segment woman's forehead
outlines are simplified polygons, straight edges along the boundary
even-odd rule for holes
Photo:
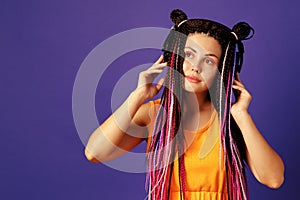
[[[221,51],[221,47],[218,41],[212,37],[202,33],[198,33],[194,34],[190,34],[187,38],[187,41],[185,46],[186,48],[190,48],[196,51],[196,53],[202,54],[202,53],[206,54],[208,53],[212,53],[216,55],[220,58],[222,50]]]

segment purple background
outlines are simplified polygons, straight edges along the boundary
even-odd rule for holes
[[[246,56],[241,75],[242,79],[253,96],[250,111],[259,128],[267,139],[284,159],[286,168],[284,185],[278,190],[272,190],[260,184],[248,173],[251,199],[292,199],[297,194],[296,187],[300,178],[298,166],[299,160],[297,142],[299,138],[297,126],[299,109],[299,76],[300,68],[298,62],[300,38],[299,13],[300,2],[295,0],[291,1],[282,0],[268,1],[257,0],[247,1],[230,0],[208,1],[192,0],[188,1],[170,0],[135,1],[131,0],[123,1],[110,0],[103,2],[92,0],[54,0],[50,1],[32,0],[23,1],[9,0],[1,0],[0,5],[0,59],[1,63],[0,84],[1,97],[0,112],[1,118],[0,135],[0,153],[1,157],[0,172],[0,199],[14,200],[19,199],[69,199],[76,200],[123,199],[138,200],[144,197],[145,174],[129,174],[111,169],[102,164],[96,165],[88,162],[83,155],[84,146],[79,139],[72,117],[72,90],[77,71],[84,59],[95,46],[112,35],[133,28],[149,26],[168,28],[172,26],[168,15],[173,8],[181,8],[192,18],[196,17],[214,19],[232,27],[237,21],[246,20],[256,29],[256,35],[252,40],[245,42]],[[123,55],[110,66],[104,78],[100,81],[96,96],[96,106],[100,122],[110,113],[110,90],[121,75],[132,66],[154,61],[160,53],[158,50],[140,50]]]

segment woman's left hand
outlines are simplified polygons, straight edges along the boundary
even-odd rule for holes
[[[248,108],[252,98],[251,94],[250,94],[242,83],[238,74],[236,74],[236,80],[233,81],[233,85],[232,86],[236,101],[232,104],[231,111],[232,114],[242,112],[248,112]]]

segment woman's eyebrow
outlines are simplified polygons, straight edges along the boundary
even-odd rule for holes
[[[187,48],[191,50],[195,53],[197,53],[197,51],[191,47],[188,46],[184,47]]]
[[[204,56],[208,56],[217,57],[215,58],[219,59],[218,56],[212,53],[206,53],[208,54],[204,54]],[[193,48],[188,46],[184,47],[187,48],[194,52],[194,53],[198,53],[196,52],[198,51]]]
[[[219,59],[218,56],[214,55],[216,54],[209,53],[204,55],[206,56],[210,56],[215,57]]]

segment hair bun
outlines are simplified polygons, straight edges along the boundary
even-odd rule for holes
[[[254,33],[254,30],[248,23],[244,22],[240,22],[235,25],[234,26],[232,30],[237,36],[239,40],[247,40],[253,37]]]
[[[177,26],[178,26],[178,24],[184,20],[187,20],[188,19],[187,15],[181,10],[179,9],[175,9],[171,12],[170,17],[173,23]]]

